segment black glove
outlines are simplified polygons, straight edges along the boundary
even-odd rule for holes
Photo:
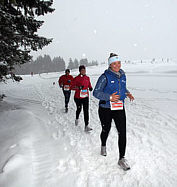
[[[84,87],[85,86],[79,86],[79,90],[82,90]]]
[[[89,91],[92,91],[93,89],[94,88],[89,88]]]

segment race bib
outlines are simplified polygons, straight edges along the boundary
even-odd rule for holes
[[[110,100],[111,110],[123,110],[123,101],[119,100],[117,101],[119,102],[111,102]]]
[[[86,89],[84,89],[80,91],[80,97],[83,98],[88,97],[88,90]]]
[[[68,85],[64,85],[64,91],[69,91],[70,90],[70,86]]]

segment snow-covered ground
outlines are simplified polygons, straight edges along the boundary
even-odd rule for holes
[[[132,92],[136,99],[132,103],[126,99],[127,127],[127,146],[126,157],[132,169],[126,172],[118,168],[117,162],[118,160],[117,133],[113,122],[107,145],[108,154],[107,157],[100,156],[100,141],[99,137],[101,128],[97,112],[98,108],[98,101],[90,94],[90,124],[94,130],[89,134],[84,132],[83,114],[81,114],[79,126],[74,125],[76,107],[73,98],[74,93],[72,93],[68,113],[64,113],[64,99],[63,94],[57,83],[58,78],[62,73],[55,73],[36,75],[32,77],[28,75],[23,76],[23,80],[19,83],[8,81],[8,84],[0,83],[0,94],[4,94],[7,96],[0,104],[0,187],[133,187],[177,187],[177,181],[177,83],[177,64],[173,63],[165,64],[160,63],[158,64],[122,64],[122,69],[126,70],[128,89]],[[93,87],[101,73],[106,69],[106,65],[87,68],[87,74],[90,76]],[[74,70],[72,74],[76,76],[78,72]]]

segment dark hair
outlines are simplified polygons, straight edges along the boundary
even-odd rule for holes
[[[119,56],[118,55],[114,53],[110,53],[109,59],[110,58],[115,56]]]
[[[83,69],[85,69],[85,66],[84,65],[80,65],[79,68],[79,72]]]
[[[67,69],[66,68],[65,73],[68,72],[70,73],[70,71],[71,70]]]

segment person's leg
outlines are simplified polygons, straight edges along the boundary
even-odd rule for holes
[[[70,98],[71,91],[65,91],[65,108],[68,108],[68,105]]]
[[[66,91],[63,90],[63,92],[65,100],[65,107],[66,105]]]
[[[68,91],[68,104],[70,100],[71,91],[72,90]]]
[[[63,92],[65,99],[65,109],[67,105],[67,91],[63,90]]]
[[[81,111],[82,107],[81,99],[75,98],[74,99],[74,100],[76,104],[77,109],[76,110],[76,119],[79,119],[79,115]]]
[[[89,100],[87,96],[86,98],[82,99],[83,106],[84,118],[85,126],[88,126],[89,120]]]
[[[119,159],[124,158],[125,154],[126,146],[126,118],[125,109],[121,110],[113,111],[112,115],[115,122],[116,127],[119,135],[118,141],[119,153]]]
[[[106,146],[106,142],[111,128],[111,125],[112,117],[110,108],[107,108],[99,107],[99,110],[98,110],[100,121],[101,121],[102,131],[100,135],[101,140],[101,144],[102,146]]]
[[[88,126],[89,122],[89,98],[87,97],[83,99],[82,100],[84,113],[84,117],[85,127],[85,131],[88,132],[92,130],[92,128]]]

